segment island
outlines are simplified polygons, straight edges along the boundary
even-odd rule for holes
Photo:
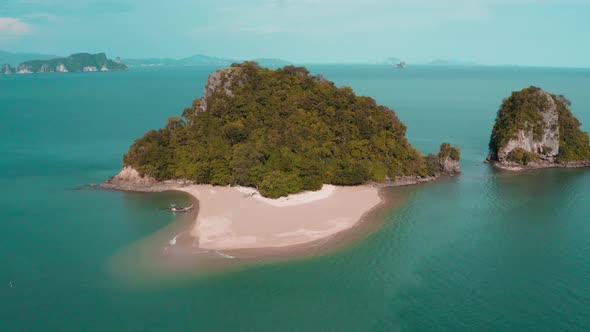
[[[139,191],[181,190],[193,195],[200,203],[194,227],[190,231],[197,247],[208,249],[235,249],[290,246],[325,238],[352,227],[366,214],[381,203],[380,188],[432,181],[440,176],[458,174],[459,149],[443,142],[438,153],[424,156],[409,143],[405,136],[406,127],[390,108],[377,104],[374,99],[356,95],[350,87],[338,87],[321,75],[313,76],[303,67],[288,66],[274,70],[263,68],[254,62],[244,62],[213,72],[209,77],[202,97],[198,99],[179,116],[170,116],[164,128],[150,131],[133,143],[123,158],[123,171],[102,184],[103,188]]]
[[[563,167],[570,168],[590,166],[590,140],[588,134],[580,129],[581,123],[575,118],[570,109],[572,103],[562,95],[551,94],[537,87],[532,86],[519,91],[513,92],[510,97],[504,100],[498,112],[489,143],[489,153],[487,161],[500,168],[516,171],[530,169]]]
[[[478,64],[474,62],[470,61],[467,61],[459,59],[436,59],[426,63],[426,65],[435,66],[477,66]]]
[[[22,63],[15,68],[8,64],[3,65],[0,74],[23,74],[46,73],[87,72],[91,72],[120,71],[127,70],[127,66],[121,62],[119,58],[112,60],[107,58],[106,54],[102,53],[95,54],[83,53],[77,53],[65,58],[58,58],[47,60],[36,60],[26,61]]]

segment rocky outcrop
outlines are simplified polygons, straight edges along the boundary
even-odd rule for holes
[[[113,179],[118,180],[129,181],[139,183],[151,183],[155,182],[155,179],[148,176],[144,177],[141,176],[138,171],[131,167],[127,166],[126,166],[118,174],[113,177]]]
[[[580,167],[590,159],[590,147],[587,134],[579,129],[580,124],[571,113],[569,109],[570,103],[565,97],[553,95],[537,87],[530,87],[513,93],[509,98],[505,99],[499,110],[490,140],[490,153],[487,160],[497,166],[511,170],[530,168],[567,167]],[[568,128],[563,132],[563,128]]]
[[[215,92],[223,93],[229,96],[233,96],[232,90],[230,89],[233,79],[234,75],[233,75],[235,68],[233,67],[228,67],[214,72],[209,75],[207,83],[204,90],[203,95],[200,102],[200,111],[206,111],[208,102]]]
[[[17,69],[17,74],[32,74],[33,72],[29,66],[24,65],[20,65]]]
[[[442,174],[446,175],[450,175],[454,174],[461,173],[461,170],[459,166],[459,161],[453,159],[449,157],[444,157],[446,158],[442,158],[439,160],[441,171],[442,169]]]
[[[556,102],[550,94],[540,89],[534,93],[534,97],[544,100],[544,107],[536,111],[542,116],[541,125],[543,130],[541,135],[535,135],[534,128],[536,127],[526,120],[523,129],[518,129],[515,135],[503,146],[499,150],[497,154],[497,160],[501,162],[506,162],[514,149],[521,149],[525,151],[535,153],[543,160],[554,162],[559,152],[559,146],[560,136],[558,122],[559,115],[557,109]]]
[[[153,192],[158,192],[175,189],[193,184],[193,182],[188,180],[180,179],[161,181],[156,181],[154,178],[147,176],[142,177],[137,170],[131,167],[127,166],[123,168],[123,170],[103,183],[99,186],[104,189],[108,189],[128,191]]]
[[[64,66],[66,65],[59,63],[61,64],[58,64],[56,68],[56,72],[64,73],[68,72],[68,69]]]
[[[4,74],[8,75],[10,74],[14,74],[16,70],[13,68],[8,64],[4,64],[1,69],[0,74]]]

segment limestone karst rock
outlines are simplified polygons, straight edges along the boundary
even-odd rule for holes
[[[504,100],[499,110],[489,143],[490,154],[488,159],[499,166],[536,168],[543,167],[567,167],[582,166],[590,160],[590,142],[587,133],[580,130],[580,123],[572,114],[569,108],[571,104],[565,97],[551,94],[537,87],[530,87],[514,93]]]

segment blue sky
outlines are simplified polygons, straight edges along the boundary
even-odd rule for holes
[[[81,51],[97,52],[104,51],[110,56],[135,57],[181,57],[198,54],[240,59],[255,58],[281,58],[300,63],[343,63],[381,61],[390,56],[400,57],[410,62],[426,62],[438,58],[460,59],[493,65],[514,64],[524,65],[590,67],[590,0],[364,0],[259,0],[247,1],[225,0],[198,1],[180,0],[0,0],[0,50],[35,52],[63,55]]]

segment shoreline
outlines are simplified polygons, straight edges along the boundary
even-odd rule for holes
[[[199,185],[187,180],[176,180],[156,181],[150,178],[141,178],[133,168],[125,168],[117,175],[99,185],[101,189],[140,192],[180,191],[189,194],[197,203],[198,209],[192,212],[191,227],[176,235],[167,242],[163,248],[191,252],[195,250],[225,251],[238,252],[250,257],[294,251],[305,251],[306,247],[322,245],[361,225],[368,215],[386,203],[383,190],[393,187],[414,185],[433,181],[446,175],[427,177],[401,177],[381,183],[373,183],[357,186],[342,186],[324,185],[320,191],[305,192],[274,199],[262,197],[255,188],[203,185]],[[179,236],[183,245],[176,247],[176,240]]]
[[[382,202],[366,213],[352,227],[327,237],[304,243],[280,247],[270,247],[220,250],[199,248],[195,246],[195,239],[189,234],[194,225],[199,211],[195,209],[189,213],[181,214],[170,223],[146,237],[123,248],[110,258],[108,265],[109,269],[114,276],[129,287],[154,287],[164,282],[176,282],[191,281],[195,278],[207,278],[231,271],[237,271],[260,265],[291,261],[314,259],[331,255],[338,252],[352,250],[381,229],[387,220],[386,216],[391,209],[401,206],[406,200],[405,189],[399,191],[386,188],[378,190]],[[198,200],[192,195],[179,190],[192,202],[199,206]],[[176,237],[176,245],[171,245],[170,241]]]
[[[118,174],[97,185],[93,184],[90,186],[96,186],[102,189],[137,192],[161,192],[171,190],[178,190],[193,185],[199,185],[189,180],[181,179],[159,181],[149,178],[139,178],[137,172],[132,170],[130,175],[120,176],[125,172],[131,172],[125,169]],[[434,176],[425,177],[413,176],[406,176],[398,177],[393,180],[387,180],[383,182],[371,182],[358,186],[373,186],[380,189],[394,187],[408,186],[432,182],[443,177],[452,177],[461,173],[457,172],[456,173],[442,174]],[[230,188],[238,188],[246,193],[258,192],[253,188],[236,186]],[[229,186],[214,186],[220,188],[231,187]],[[266,198],[262,197],[270,201],[275,201],[274,199]],[[285,197],[281,197],[276,200],[280,200],[285,199]],[[341,186],[344,187],[359,187],[357,186]],[[298,193],[288,196],[298,195],[302,193]],[[587,165],[590,166],[590,161]]]
[[[110,190],[115,190],[135,192],[152,192],[177,191],[188,195],[195,207],[190,213],[182,214],[171,223],[157,232],[123,249],[110,259],[109,265],[112,273],[125,282],[136,287],[138,282],[152,285],[163,280],[189,279],[195,277],[205,277],[222,272],[243,269],[255,264],[259,264],[324,256],[353,247],[379,230],[386,220],[385,215],[390,209],[404,203],[404,190],[392,190],[396,186],[404,187],[414,184],[420,184],[448,176],[447,174],[429,178],[405,177],[379,184],[372,183],[362,186],[373,192],[374,201],[372,205],[361,206],[352,220],[348,214],[348,223],[321,223],[319,232],[312,229],[298,234],[296,228],[280,245],[269,245],[268,240],[276,240],[266,234],[254,234],[254,236],[263,236],[259,246],[248,246],[244,248],[212,249],[200,248],[200,239],[191,232],[198,232],[198,219],[207,203],[190,192],[193,182],[184,180],[155,181],[151,179],[135,177],[136,173],[129,169],[95,187]],[[323,211],[325,197],[309,204],[295,204],[291,208],[300,209],[310,205],[319,205]],[[243,188],[208,186],[217,189],[232,190],[241,197],[248,194]],[[285,215],[290,215],[288,203],[286,207],[277,207],[267,203],[268,207]],[[341,205],[350,206],[357,204],[351,201],[330,208],[338,212]],[[358,197],[369,195],[358,192],[358,187],[343,187],[357,193]],[[328,196],[331,189],[315,198]],[[206,246],[218,244],[215,239]],[[233,240],[230,232],[225,238]],[[121,178],[121,174],[131,176]],[[258,201],[251,196],[251,201]],[[245,188],[251,192],[255,189]],[[240,236],[253,234],[237,234]]]
[[[583,168],[590,167],[590,161],[585,161],[562,163],[547,162],[541,163],[535,163],[527,165],[522,165],[514,163],[505,163],[497,161],[487,161],[487,160],[483,163],[489,164],[494,167],[503,170],[515,172],[523,172],[535,170],[548,169],[558,169],[556,168],[568,169]]]

